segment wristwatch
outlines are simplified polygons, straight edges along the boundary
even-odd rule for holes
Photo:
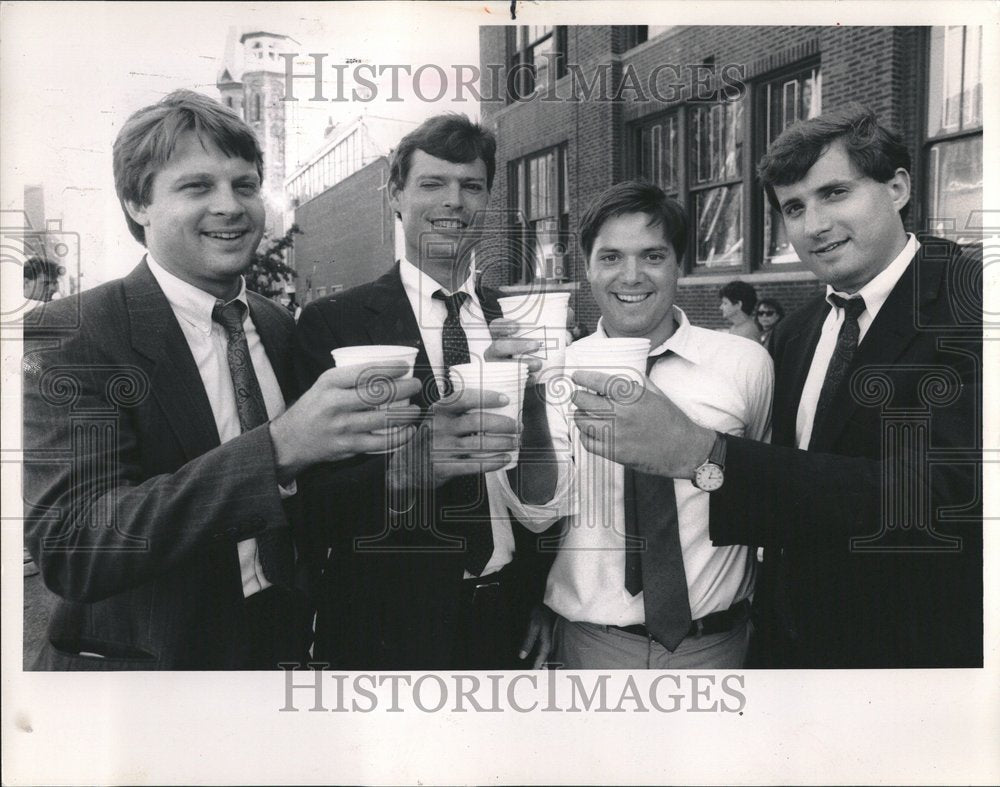
[[[726,441],[721,433],[716,432],[716,437],[707,460],[696,469],[692,482],[694,486],[703,491],[712,492],[721,488],[724,482],[724,470],[726,450]]]

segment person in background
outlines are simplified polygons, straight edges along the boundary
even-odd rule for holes
[[[728,329],[728,333],[757,341],[759,340],[759,330],[753,319],[754,309],[757,302],[756,292],[752,285],[742,281],[735,280],[723,286],[719,291],[720,301],[720,310],[724,318],[733,326]]]
[[[771,338],[773,330],[783,317],[785,313],[783,308],[777,300],[769,299],[760,299],[757,304],[755,311],[755,322],[760,332],[759,342],[770,351]]]

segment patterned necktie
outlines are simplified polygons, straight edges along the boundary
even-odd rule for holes
[[[626,465],[624,473],[624,513],[626,534],[625,587],[632,596],[644,592],[645,626],[652,636],[672,653],[690,630],[691,618],[687,585],[678,530],[678,519],[673,479],[643,473]],[[665,354],[650,356],[647,362],[647,376],[657,360]]]
[[[865,309],[865,302],[861,296],[847,299],[832,293],[831,300],[846,313],[838,335],[835,348],[827,370],[815,411],[812,435],[817,434],[817,428],[822,422],[831,401],[843,382],[858,347],[860,332],[858,318]]]
[[[479,576],[492,556],[494,546],[490,510],[484,474],[461,476],[447,483],[442,490],[443,499],[448,501],[448,507],[461,509],[460,521],[453,519],[448,524],[454,523],[456,532],[466,539],[465,556],[465,567],[472,575]],[[460,320],[460,310],[469,297],[468,293],[462,292],[446,295],[442,289],[433,294],[433,298],[443,301],[447,309],[447,317],[444,323],[442,334],[443,360],[446,368],[443,376],[442,395],[446,397],[453,392],[447,369],[452,366],[470,362],[468,341]]]
[[[262,392],[254,370],[243,325],[247,305],[238,299],[227,304],[218,301],[213,309],[212,319],[223,327],[227,335],[227,358],[232,380],[241,432],[247,432],[269,421]],[[292,564],[292,548],[287,528],[272,528],[257,536],[258,554],[265,577],[272,583],[287,586],[291,584],[294,568]]]

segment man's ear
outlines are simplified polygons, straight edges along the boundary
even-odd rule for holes
[[[911,194],[911,180],[909,172],[906,169],[898,168],[891,179],[885,184],[889,188],[895,210],[898,212],[909,202]]]
[[[141,206],[132,201],[125,201],[125,206],[131,218],[138,224],[144,227],[148,227],[150,223],[147,210],[148,206]]]
[[[401,214],[399,208],[399,193],[401,190],[393,181],[389,181],[386,186],[386,190],[390,208],[396,216],[401,218]]]

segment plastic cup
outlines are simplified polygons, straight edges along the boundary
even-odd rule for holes
[[[452,366],[449,370],[449,378],[456,393],[466,390],[478,391],[487,390],[505,394],[509,400],[508,404],[497,408],[470,409],[471,414],[480,414],[490,412],[510,417],[520,424],[526,383],[529,375],[528,364],[518,361],[494,361],[496,362],[469,363]],[[506,470],[517,466],[519,450],[515,449],[512,454],[512,461],[502,469]]]
[[[611,376],[607,392],[618,401],[634,401],[645,387],[646,367],[650,346],[649,339],[642,339],[589,337],[569,346],[566,352],[564,389],[569,393],[582,387],[571,381],[572,374],[579,370],[597,371]],[[577,409],[570,400],[570,414]]]
[[[528,294],[500,297],[498,301],[505,318],[517,321],[521,328],[514,336],[518,338],[534,339],[541,342],[541,347],[530,357],[542,359],[542,366],[538,376],[542,377],[553,370],[559,371],[564,365],[566,348],[567,316],[570,294],[563,292],[537,292]]]
[[[330,351],[337,368],[363,365],[373,370],[390,365],[405,363],[408,369],[399,379],[413,378],[415,360],[419,350],[415,347],[391,345],[362,345],[341,347]],[[359,392],[359,396],[370,397],[373,403],[387,397],[393,388],[376,374]],[[374,429],[371,434],[380,435],[389,435],[391,429]],[[389,401],[377,405],[377,409],[382,410],[388,409]],[[385,453],[393,449],[388,448],[372,453]]]

